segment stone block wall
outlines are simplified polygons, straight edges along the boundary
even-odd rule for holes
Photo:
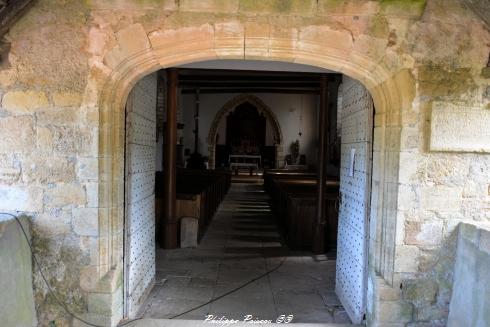
[[[446,323],[452,282],[452,269],[446,263],[454,252],[452,246],[454,228],[462,221],[482,222],[490,220],[490,166],[488,129],[482,127],[490,114],[489,75],[490,32],[488,25],[459,0],[367,1],[296,0],[286,1],[219,0],[183,1],[96,0],[88,2],[40,0],[11,29],[7,37],[11,45],[7,60],[0,66],[0,210],[25,213],[32,218],[33,244],[52,285],[71,310],[99,322],[117,323],[112,303],[124,301],[117,291],[122,282],[122,241],[124,210],[124,107],[128,93],[139,79],[159,69],[185,63],[213,59],[247,59],[276,60],[314,65],[340,72],[361,81],[371,93],[376,107],[374,137],[372,210],[370,220],[370,267],[368,299],[372,305],[368,314],[373,324],[394,324],[375,317],[386,301],[397,315],[390,317],[399,325],[440,325]],[[34,280],[37,313],[40,323],[71,324],[71,320],[52,300],[36,274]],[[97,312],[95,304],[100,297],[110,302],[104,314]],[[417,279],[425,286],[423,290],[417,289]]]

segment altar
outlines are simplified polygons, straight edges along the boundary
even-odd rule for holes
[[[259,155],[249,155],[235,154],[233,155],[229,155],[229,159],[228,163],[231,170],[235,170],[235,174],[238,175],[238,169],[243,168],[249,169],[251,176],[254,170],[257,173],[262,164],[262,157]]]

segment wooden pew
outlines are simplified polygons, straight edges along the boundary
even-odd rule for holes
[[[207,171],[179,170],[177,177],[177,194],[199,194],[201,203],[200,216],[201,224],[208,225],[227,192],[231,184],[231,173],[227,171]],[[177,217],[183,217],[178,212]]]
[[[316,173],[311,171],[291,171],[280,169],[270,169],[263,172],[264,183],[264,187],[266,191],[270,191],[271,182],[275,179],[297,179],[299,178],[312,179],[316,178]]]
[[[223,172],[182,170],[177,174],[177,215],[178,219],[188,216],[197,218],[199,222],[199,236],[201,237],[204,233],[211,220],[228,190],[231,183],[231,174]],[[191,211],[195,215],[188,215]]]
[[[267,177],[268,183],[267,188],[272,200],[272,204],[278,218],[278,222],[282,229],[289,247],[293,249],[311,250],[313,243],[313,234],[316,223],[316,208],[317,182],[314,175],[310,173],[300,173],[296,172],[292,174],[287,173],[281,174],[275,172],[271,174],[265,174],[264,181]],[[325,231],[326,235],[326,243],[327,247],[332,248],[336,246],[338,215],[336,211],[336,203],[338,195],[339,186],[339,182],[332,178],[328,178],[326,184],[326,191],[325,198],[327,210]]]
[[[194,217],[198,219],[199,229],[199,238],[201,238],[220,204],[228,191],[231,184],[231,173],[227,171],[199,170],[194,170],[182,169],[177,171],[177,177],[176,216],[178,220],[184,217]],[[156,212],[157,228],[162,228],[163,222],[161,218],[162,201],[163,195],[161,191],[163,180],[157,173],[156,184]]]

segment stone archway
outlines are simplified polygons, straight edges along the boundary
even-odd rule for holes
[[[114,307],[121,307],[123,300],[120,283],[124,258],[122,236],[124,232],[124,109],[127,97],[134,84],[144,76],[159,69],[205,60],[247,59],[290,62],[311,65],[342,73],[360,81],[371,93],[376,109],[374,141],[373,192],[371,223],[375,232],[370,241],[370,283],[376,285],[380,274],[389,284],[393,283],[395,254],[394,248],[396,236],[396,216],[393,209],[397,207],[398,189],[398,167],[401,136],[401,112],[411,108],[415,84],[409,69],[395,65],[385,65],[367,54],[362,46],[355,46],[349,32],[341,32],[327,26],[306,26],[300,33],[256,36],[246,35],[243,24],[237,20],[229,22],[187,27],[174,30],[163,28],[148,34],[141,24],[133,24],[120,31],[117,44],[105,57],[109,73],[103,84],[99,86],[101,91],[98,102],[100,112],[99,129],[99,249],[99,265],[90,267],[93,276],[98,276],[94,294],[105,292],[113,295]],[[118,310],[111,313],[112,321],[122,318]],[[393,62],[403,61],[394,54]],[[134,39],[140,39],[139,43],[134,43]],[[331,38],[336,42],[325,42]]]
[[[253,105],[258,109],[259,113],[263,113],[266,118],[271,124],[273,129],[276,149],[276,169],[279,165],[279,163],[283,161],[283,135],[277,118],[271,109],[258,97],[250,94],[243,94],[235,97],[228,101],[217,113],[214,118],[209,131],[207,139],[209,155],[209,163],[210,169],[215,169],[215,163],[216,137],[218,131],[218,127],[221,120],[225,118],[227,114],[241,104],[247,102]]]

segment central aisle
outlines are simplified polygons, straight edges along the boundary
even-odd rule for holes
[[[244,315],[252,315],[254,319],[275,321],[282,315],[294,315],[293,322],[297,323],[320,322],[350,323],[334,292],[335,274],[335,259],[330,259],[325,255],[317,256],[304,252],[291,252],[283,244],[270,208],[267,195],[260,184],[233,184],[229,192],[201,241],[197,249],[157,250],[157,267],[156,284],[141,312],[145,318],[170,318],[214,299],[275,268],[283,262],[277,270],[229,295],[177,318],[203,320],[209,314],[230,319],[243,320]]]

